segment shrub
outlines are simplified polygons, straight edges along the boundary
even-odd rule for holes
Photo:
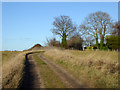
[[[103,47],[100,49],[104,50],[108,50],[108,47]]]
[[[116,50],[120,48],[120,42],[119,44],[120,36],[110,35],[108,36],[106,36],[106,41],[107,43],[106,44],[109,49]]]

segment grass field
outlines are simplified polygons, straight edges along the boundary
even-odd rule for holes
[[[73,50],[55,49],[51,48],[52,49],[50,49],[47,48],[42,50],[46,52],[42,53],[48,58],[61,66],[76,78],[89,86],[89,87],[94,88],[117,88],[118,86],[118,52],[112,51],[83,51]],[[23,70],[24,69],[25,55],[29,52],[15,51],[3,51],[2,54],[2,87],[7,88],[17,88],[20,83],[22,77],[24,73]],[[39,53],[35,53],[37,54],[34,54],[34,58],[40,70],[41,78],[42,76],[46,88],[63,88],[65,87],[57,75],[55,75],[53,71],[48,67],[46,63],[41,60],[38,56]],[[31,52],[41,52],[39,51],[28,51]]]
[[[51,50],[46,50],[46,53],[45,51],[44,55],[52,60],[63,67],[69,72],[81,81],[82,81],[88,85],[92,88],[117,88],[118,86],[118,52],[112,51],[84,51],[70,50],[66,50],[50,49]]]
[[[23,74],[24,65],[25,57],[25,53],[23,53],[19,51],[3,51],[2,54],[2,87],[5,88],[17,88],[19,84]]]

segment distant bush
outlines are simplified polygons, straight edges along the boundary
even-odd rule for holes
[[[102,47],[101,50],[106,50],[110,49],[106,46],[107,47]]]
[[[67,42],[67,48],[68,48],[71,49],[69,48],[80,50],[82,50],[82,46],[83,40],[80,35],[77,34],[77,35],[72,36]]]
[[[107,43],[106,44],[109,49],[116,50],[120,48],[120,42],[119,44],[120,36],[110,35],[108,36],[106,36],[106,41]]]

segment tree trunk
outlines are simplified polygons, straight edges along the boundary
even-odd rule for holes
[[[100,45],[100,49],[102,49],[103,48],[104,40],[106,29],[106,25],[104,25],[104,30],[103,35],[101,32],[101,38]]]
[[[98,43],[98,38],[96,38],[96,44],[97,50],[99,48]]]
[[[67,38],[66,33],[63,33],[62,41],[62,45],[65,49],[67,43],[66,38],[66,36]]]
[[[96,45],[97,49],[99,49],[98,40],[98,35],[96,33]]]
[[[100,43],[100,49],[104,48],[103,47],[104,41],[104,36],[102,35]]]

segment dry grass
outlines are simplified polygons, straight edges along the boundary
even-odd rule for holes
[[[24,65],[25,57],[26,52],[22,53],[23,52],[9,51],[6,51],[2,52],[2,62],[3,60],[2,67],[2,87],[5,88],[18,88],[18,86],[23,74]]]
[[[68,50],[64,50],[52,49],[48,49],[50,50],[46,50],[45,55],[46,56],[62,66],[68,71],[72,74],[77,78],[87,84],[92,88],[96,87],[97,88],[117,88],[118,86],[118,52],[110,51],[86,51]]]
[[[9,61],[13,59],[11,58],[13,58],[20,53],[22,52],[20,51],[2,51],[2,64],[4,64],[4,63]]]

